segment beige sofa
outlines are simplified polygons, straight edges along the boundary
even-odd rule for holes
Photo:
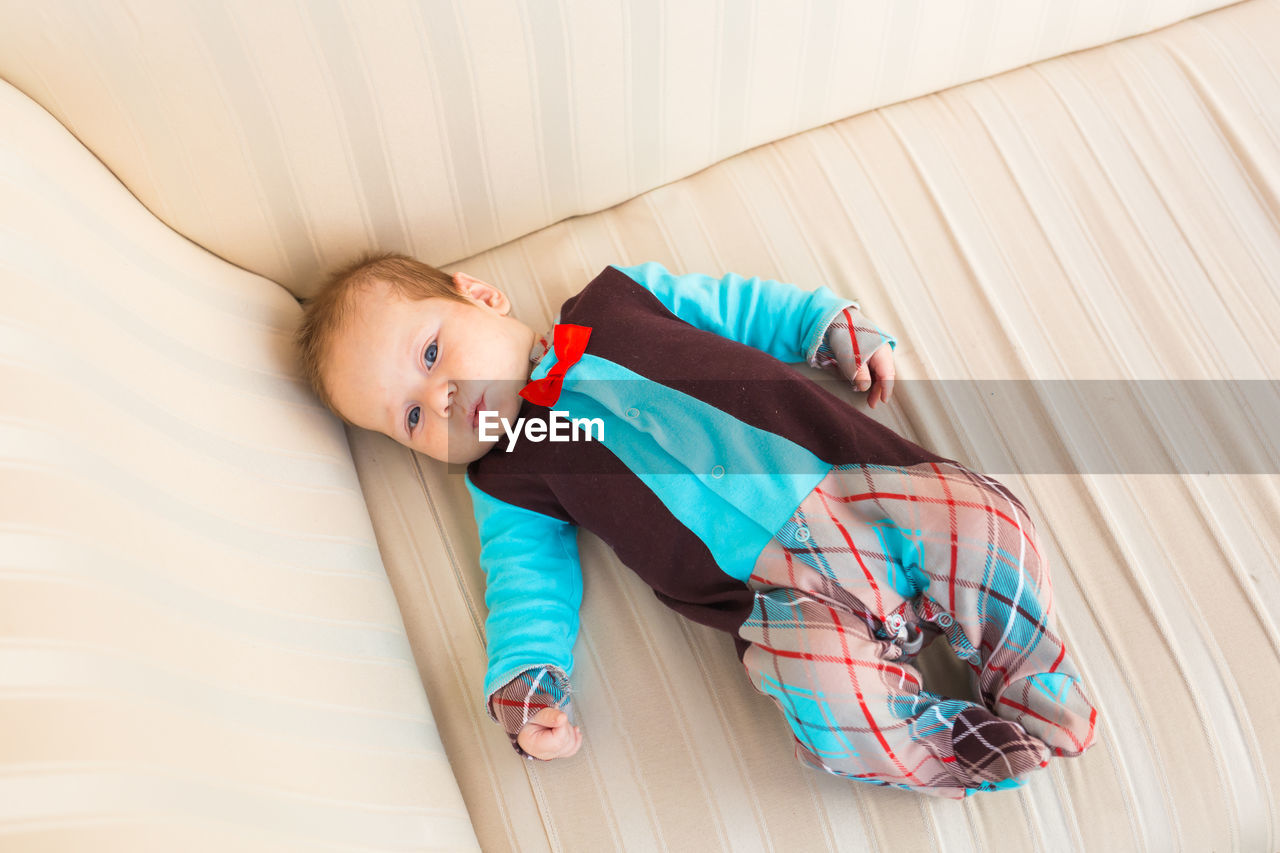
[[[1278,850],[1276,772],[1280,769],[1280,492],[1267,391],[1280,362],[1280,1],[909,3],[378,2],[0,1],[0,847],[7,851],[264,850]],[[1025,788],[953,802],[821,776],[798,766],[783,717],[743,677],[729,638],[668,611],[592,534],[581,534],[586,590],[573,680],[586,741],[572,760],[523,762],[481,708],[485,609],[475,530],[462,478],[379,435],[344,428],[302,387],[289,339],[321,271],[365,249],[398,249],[507,287],[519,317],[537,328],[606,264],[662,261],[671,271],[760,275],[845,293],[899,339],[895,397],[870,415],[922,445],[1001,478],[1033,512],[1054,575],[1054,614],[1100,711],[1100,742],[1081,758],[1056,760]],[[1196,413],[1230,458],[1181,458],[1169,420],[1106,419],[1111,398],[1180,385],[1157,380],[1218,380],[1234,406]],[[968,696],[963,667],[937,642],[920,663],[933,690]]]

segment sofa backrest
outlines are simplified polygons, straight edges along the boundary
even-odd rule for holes
[[[46,111],[8,84],[0,82],[0,433],[0,834],[4,850],[243,851],[341,847],[353,849],[477,849],[474,831],[440,739],[381,558],[341,424],[318,404],[301,382],[290,340],[302,311],[288,291],[209,254],[158,221]]]
[[[401,250],[442,267],[576,214],[598,211],[755,146],[857,113],[1072,51],[1142,33],[1229,3],[1222,0],[1023,0],[959,5],[951,0],[866,0],[862,2],[565,0],[516,3],[499,0],[377,0],[214,2],[43,0],[0,4],[0,75],[43,105],[93,151],[149,209],[174,229],[229,261],[308,296],[321,272],[365,249]]]

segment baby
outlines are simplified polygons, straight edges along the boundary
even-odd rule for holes
[[[583,735],[574,723],[570,681],[583,585],[575,532],[581,526],[595,533],[677,613],[727,632],[755,689],[775,700],[790,726],[800,763],[841,777],[958,800],[980,791],[1020,787],[1053,756],[1077,756],[1096,741],[1097,714],[1051,617],[1052,587],[1032,521],[1020,501],[1002,484],[908,441],[786,365],[835,366],[875,406],[893,393],[895,340],[825,286],[811,291],[768,279],[671,274],[660,263],[607,267],[562,306],[552,329],[541,335],[511,315],[511,301],[500,288],[463,273],[450,275],[401,254],[364,255],[333,274],[306,307],[298,338],[305,374],[321,400],[347,423],[378,432],[438,460],[465,465],[487,581],[485,708],[521,756],[544,761],[576,754]],[[968,665],[978,703],[936,695],[924,688],[913,659],[939,634]]]

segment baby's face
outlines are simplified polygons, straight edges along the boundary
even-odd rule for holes
[[[324,380],[338,410],[355,425],[385,434],[406,446],[442,461],[464,464],[481,457],[497,444],[480,441],[477,420],[480,406],[514,422],[523,403],[519,395],[533,368],[528,358],[536,336],[532,329],[509,315],[510,302],[500,290],[460,272],[454,276],[455,285],[469,298],[467,304],[436,297],[412,302],[401,297],[381,281],[360,295],[359,309],[348,328],[332,343]]]

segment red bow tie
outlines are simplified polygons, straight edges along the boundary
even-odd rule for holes
[[[555,324],[553,331],[553,347],[557,360],[545,377],[528,383],[519,393],[521,397],[535,404],[549,407],[555,404],[560,394],[564,375],[580,358],[584,352],[591,333],[591,327],[571,324]]]

